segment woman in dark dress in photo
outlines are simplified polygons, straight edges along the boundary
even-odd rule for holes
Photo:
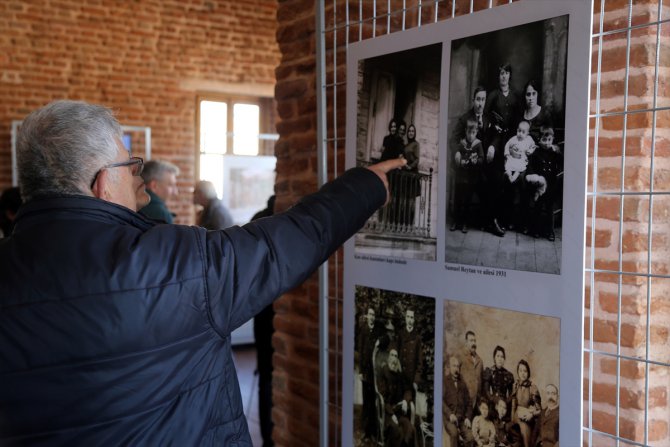
[[[392,224],[391,230],[397,230],[398,223],[401,223],[402,213],[401,200],[399,192],[401,177],[399,170],[393,170],[387,174],[391,196],[390,201],[380,212],[380,219],[383,223]],[[401,126],[406,126],[404,122],[394,119],[390,120],[388,128],[390,133],[384,137],[382,145],[382,151],[380,161],[382,161],[399,158],[404,156],[405,143],[403,139],[398,132]]]

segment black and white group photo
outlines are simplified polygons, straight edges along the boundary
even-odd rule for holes
[[[356,164],[362,166],[393,158],[406,158],[407,165],[388,174],[391,201],[371,218],[357,235],[355,244],[357,253],[427,260],[436,260],[436,253],[438,129],[442,50],[442,43],[389,54],[359,61],[358,74],[356,141]]]
[[[559,404],[560,320],[556,318],[446,300],[444,307],[444,330],[442,418],[443,447],[554,447],[559,445]]]
[[[426,447],[434,445],[433,419],[434,368],[435,350],[435,300],[431,298],[367,287],[357,286],[355,296],[354,408],[353,443],[355,447]]]
[[[450,63],[447,131],[440,136],[447,141],[447,196],[445,251],[445,262],[533,272],[560,274],[562,249],[563,155],[568,148],[564,147],[565,119],[568,16],[561,16],[452,41]]]

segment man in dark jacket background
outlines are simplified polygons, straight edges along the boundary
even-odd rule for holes
[[[403,160],[392,160],[369,168],[354,168],[283,213],[239,227],[209,232],[202,228],[177,225],[158,225],[136,213],[138,198],[143,197],[142,159],[130,156],[121,143],[121,127],[107,108],[79,102],[58,100],[29,115],[22,124],[17,143],[19,183],[25,204],[19,211],[12,237],[0,240],[0,445],[251,445],[230,347],[230,334],[284,292],[303,281],[387,200],[386,171],[402,166]]]
[[[150,202],[143,207],[138,207],[140,213],[146,217],[161,222],[172,224],[175,216],[167,207],[166,201],[178,194],[177,177],[180,172],[179,168],[175,165],[169,162],[162,160],[151,160],[147,161],[141,174],[148,194],[150,198]]]

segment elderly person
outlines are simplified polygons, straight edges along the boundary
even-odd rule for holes
[[[208,181],[199,181],[196,185],[194,191],[193,200],[194,204],[202,206],[203,209],[199,216],[198,225],[211,230],[218,230],[228,228],[234,224],[232,216],[230,212],[218,197],[214,185]]]
[[[81,102],[56,101],[30,114],[22,123],[17,142],[19,185],[26,203],[18,213],[14,232],[0,246],[0,445],[16,444],[73,445],[252,445],[244,412],[230,344],[230,333],[286,291],[298,285],[364,223],[387,198],[385,173],[404,164],[396,160],[364,168],[354,168],[286,212],[239,227],[216,231],[180,225],[158,225],[136,213],[138,191],[145,188],[141,177],[143,159],[131,157],[121,142],[121,128],[109,109]]]
[[[146,162],[142,174],[147,192],[151,199],[149,204],[140,209],[140,213],[149,218],[166,223],[173,223],[175,215],[168,209],[166,203],[170,198],[174,197],[178,194],[177,181],[176,179],[180,171],[178,167],[173,164],[166,161],[154,160]]]
[[[450,447],[459,447],[458,443],[459,437],[465,441],[465,445],[469,446],[473,443],[472,428],[471,424],[473,413],[473,406],[470,402],[467,387],[461,376],[461,362],[457,356],[450,356],[448,366],[448,374],[444,377],[443,386],[443,400],[442,404],[443,418],[443,437],[447,439]]]
[[[559,444],[559,394],[557,386],[553,384],[548,384],[545,389],[545,398],[547,405],[541,412],[540,423],[539,438],[536,445],[543,447],[557,447]]]
[[[412,397],[411,384],[407,381],[402,372],[402,366],[400,362],[397,347],[390,345],[387,362],[382,366],[379,379],[379,390],[384,399],[384,410],[385,416],[384,421],[385,447],[393,447],[414,446],[415,429],[411,422],[416,409]]]

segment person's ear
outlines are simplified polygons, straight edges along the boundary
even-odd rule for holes
[[[145,188],[155,191],[155,187],[157,183],[157,179],[153,179],[148,182],[149,183],[145,182]]]
[[[111,195],[111,185],[112,177],[110,174],[108,169],[103,169],[99,172],[94,184],[92,188],[93,195],[97,198],[108,201]]]

